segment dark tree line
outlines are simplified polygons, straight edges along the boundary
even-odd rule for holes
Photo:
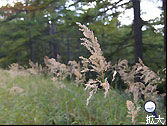
[[[62,0],[58,1],[52,0],[25,0],[24,3],[17,2],[13,7],[9,5],[0,8],[0,13],[1,17],[0,22],[0,66],[5,67],[14,62],[17,62],[22,65],[27,64],[29,59],[34,62],[43,63],[43,57],[47,55],[51,58],[56,58],[59,54],[62,58],[62,62],[66,63],[70,60],[77,60],[80,55],[86,56],[89,53],[80,45],[82,34],[78,30],[75,22],[80,22],[88,26],[92,30],[94,31],[99,41],[106,58],[114,63],[116,63],[120,59],[127,59],[132,64],[138,61],[138,58],[143,59],[146,64],[156,70],[160,68],[164,68],[166,59],[162,50],[162,49],[166,52],[166,4],[166,0],[163,0],[163,10],[164,18],[159,18],[159,20],[143,21],[141,18],[141,13],[140,0],[131,0],[127,1],[119,0],[115,2],[110,2],[107,0],[103,1],[99,0],[73,0],[73,3],[68,7],[66,6],[68,1]],[[118,18],[121,13],[118,8],[120,7],[127,9],[133,8],[134,12],[134,19],[133,24],[127,26],[125,25],[121,26]],[[161,32],[156,32],[154,25],[158,24],[164,24],[164,37]],[[90,2],[96,2],[95,6],[87,9],[83,9],[84,5],[89,5]],[[143,31],[141,29],[144,25],[148,28]],[[76,10],[70,10],[69,7],[72,7]]]

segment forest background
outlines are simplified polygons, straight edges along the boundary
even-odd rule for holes
[[[9,64],[16,63],[23,65],[28,65],[30,60],[35,63],[35,62],[44,65],[44,56],[48,56],[50,58],[57,58],[57,54],[61,56],[61,63],[67,63],[71,60],[79,61],[79,56],[83,56],[87,57],[89,53],[81,44],[80,38],[82,37],[82,33],[78,31],[77,25],[74,22],[79,22],[88,26],[92,30],[93,30],[100,43],[103,54],[107,61],[111,61],[113,64],[117,63],[119,59],[126,59],[132,65],[138,62],[138,58],[141,58],[146,65],[156,72],[163,70],[166,66],[166,19],[166,0],[152,1],[155,5],[157,1],[162,3],[160,7],[162,13],[157,17],[146,21],[141,18],[141,12],[140,1],[138,0],[130,1],[132,0],[102,0],[73,0],[69,1],[65,0],[24,0],[24,1],[8,4],[0,8],[0,67],[7,68]],[[131,25],[123,25],[120,23],[119,16],[129,9],[134,9],[134,19]],[[72,7],[76,9],[68,9]],[[158,29],[157,26],[161,26]]]

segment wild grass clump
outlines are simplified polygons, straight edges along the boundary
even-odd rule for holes
[[[41,75],[45,74],[46,71],[47,73],[46,68],[43,68],[41,64],[35,63],[30,60],[29,61],[29,66],[31,67],[26,66],[22,66],[17,63],[12,63],[12,64],[8,66],[9,70],[8,72],[9,72],[12,77],[14,77],[18,75],[26,75],[24,76],[31,75]]]
[[[136,119],[135,121],[137,115],[138,115],[139,110],[140,112],[140,107],[138,107],[136,108],[134,103],[131,101],[127,100],[126,104],[128,109],[128,113],[127,117],[131,117],[132,119],[132,123],[135,124],[136,123]]]
[[[151,100],[156,102],[157,104],[158,105],[160,101],[159,100],[160,95],[158,95],[157,86],[158,83],[162,83],[165,79],[164,78],[160,78],[157,74],[144,65],[141,59],[139,59],[139,63],[136,63],[134,66],[130,67],[128,65],[128,61],[126,60],[119,61],[114,67],[121,77],[121,78],[128,86],[128,88],[124,91],[127,93],[132,93],[133,97],[133,102],[131,101],[127,101],[127,107],[130,112],[127,113],[131,114],[131,116],[127,116],[132,118],[132,123],[135,124],[135,119],[137,115],[137,114],[140,110],[141,106],[140,102],[143,101],[142,104],[144,104],[144,101]],[[162,94],[165,96],[166,94],[167,93]],[[137,107],[136,111],[135,108],[135,107]]]
[[[91,55],[89,58],[79,57],[82,61],[83,66],[83,70],[81,72],[85,73],[86,72],[95,72],[97,75],[96,79],[94,80],[90,78],[86,85],[85,91],[87,89],[92,89],[87,100],[87,106],[89,103],[90,98],[91,100],[92,95],[96,93],[99,86],[102,86],[105,90],[105,98],[107,95],[111,84],[109,84],[107,79],[105,76],[105,72],[109,70],[113,70],[111,71],[113,74],[112,80],[113,82],[117,73],[118,72],[121,77],[122,80],[128,85],[128,89],[126,89],[127,94],[128,92],[133,94],[133,102],[128,100],[126,105],[129,111],[128,113],[131,114],[132,119],[132,123],[135,124],[136,120],[135,119],[139,112],[141,107],[140,108],[139,100],[143,99],[144,101],[148,100],[152,100],[158,103],[158,96],[157,85],[158,83],[162,83],[165,79],[161,78],[154,72],[144,65],[141,59],[138,60],[140,61],[133,66],[128,68],[128,62],[127,60],[123,60],[121,61],[117,64],[113,66],[112,67],[111,63],[106,61],[102,54],[103,54],[97,39],[94,35],[92,31],[89,30],[86,26],[79,23],[77,23],[80,27],[79,31],[82,31],[85,38],[80,39],[84,42],[80,44],[83,45],[87,48]]]
[[[7,67],[10,69],[7,71],[11,76],[13,78],[17,76],[18,75],[27,76],[29,74],[26,70],[26,67],[25,66],[21,66],[17,63],[13,63]]]
[[[30,68],[27,69],[28,72],[32,75],[41,75],[45,72],[47,71],[43,68],[42,69],[42,65],[37,63],[35,63],[30,60],[29,61]]]
[[[144,96],[143,99],[143,100],[147,100],[149,99],[155,101],[157,101],[157,97],[156,97],[158,93],[157,89],[157,85],[158,83],[162,83],[165,79],[159,77],[156,73],[151,70],[146,66],[143,63],[141,59],[139,59],[139,63],[136,63],[134,66],[130,67],[128,65],[128,61],[126,60],[119,61],[117,65],[115,67],[116,71],[120,74],[122,80],[128,85],[128,89],[126,89],[126,92],[132,93],[134,97],[134,102],[137,103],[138,99],[142,99],[142,95]]]
[[[68,76],[70,75],[70,70],[68,66],[57,61],[53,58],[50,59],[46,56],[45,55],[44,61],[46,66],[50,72],[51,73],[59,80],[63,80]]]
[[[74,74],[75,78],[75,82],[77,85],[82,84],[84,84],[85,80],[85,74],[83,74],[81,73],[81,69],[80,62],[73,61],[69,61],[68,63],[70,71],[70,77],[71,79]]]

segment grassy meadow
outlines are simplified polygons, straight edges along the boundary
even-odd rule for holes
[[[60,81],[54,82],[51,76],[45,76],[15,73],[5,70],[0,70],[0,124],[3,125],[15,124],[16,125],[22,124],[23,125],[31,124],[42,125],[48,125],[57,124],[66,125],[64,124],[73,125],[91,124],[93,125],[97,124],[101,125],[105,124],[110,125],[119,125],[132,124],[131,118],[126,117],[127,113],[126,100],[131,99],[130,97],[125,94],[125,93],[115,89],[110,90],[108,95],[105,99],[103,90],[98,91],[92,98],[88,106],[86,106],[86,100],[89,95],[89,91],[84,91],[83,86],[76,86],[73,82],[65,81]],[[136,124],[142,124],[146,122],[146,116],[147,114],[142,107],[136,119]],[[160,104],[158,109],[157,107],[157,114],[159,114],[163,117],[165,117],[166,109]],[[11,89],[16,86],[15,90]]]

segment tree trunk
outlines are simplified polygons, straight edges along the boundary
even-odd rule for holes
[[[30,43],[30,51],[31,61],[34,62],[34,50],[32,38],[31,33],[30,31],[29,45]]]
[[[59,55],[59,43],[58,45],[59,41],[55,38],[54,39],[55,44],[54,42],[54,47],[55,55],[56,57],[55,57],[57,61],[57,56]]]
[[[54,43],[54,52],[55,58],[57,61],[57,56],[59,53],[59,41],[55,38],[53,39]],[[57,27],[53,24],[51,24],[51,27],[52,35],[55,35],[57,33],[56,28]]]
[[[31,30],[32,26],[30,24],[29,28],[30,32],[29,30],[29,42],[30,54],[30,58],[33,63],[34,61],[34,49],[33,45],[32,36]],[[27,16],[26,20],[30,20],[30,19],[29,15],[30,11],[26,10],[26,14]],[[28,7],[29,2],[30,1],[26,0],[26,6]],[[33,12],[33,17],[31,18],[34,18],[35,14]]]
[[[51,58],[55,58],[54,52],[54,48],[51,40],[49,42],[50,54]]]
[[[141,32],[142,25],[142,21],[140,17],[140,0],[132,0],[134,12],[134,31],[135,47],[135,60],[136,64],[138,62],[138,58],[142,59],[143,61],[143,56],[142,41],[142,30]]]
[[[68,54],[68,61],[72,60],[71,59],[71,47],[69,37],[67,34],[67,42]]]
[[[138,63],[139,61],[139,57],[142,61],[143,60],[143,56],[142,43],[142,29],[141,31],[142,25],[142,21],[140,15],[140,0],[132,0],[134,12],[134,34],[135,46],[134,50],[135,54],[135,62]],[[142,79],[140,79],[140,75],[141,77],[142,75],[143,74],[139,73],[135,75],[135,81],[138,82],[142,82]],[[144,101],[144,97],[142,96],[141,97]]]
[[[163,0],[163,4],[164,18],[164,50],[166,53],[166,0]]]
[[[53,40],[52,38],[49,42],[50,52],[51,57],[56,59],[58,54],[59,54],[59,52],[58,48],[59,44],[58,45],[59,41],[55,38]],[[56,34],[56,28],[54,24],[49,24],[48,22],[49,28],[49,34],[52,35]]]
[[[20,53],[18,51],[16,54],[17,59],[17,63],[20,64]]]
[[[51,58],[55,58],[54,50],[54,46],[53,45],[52,40],[49,40],[49,44],[50,54]],[[52,28],[48,22],[49,35],[52,35]]]

